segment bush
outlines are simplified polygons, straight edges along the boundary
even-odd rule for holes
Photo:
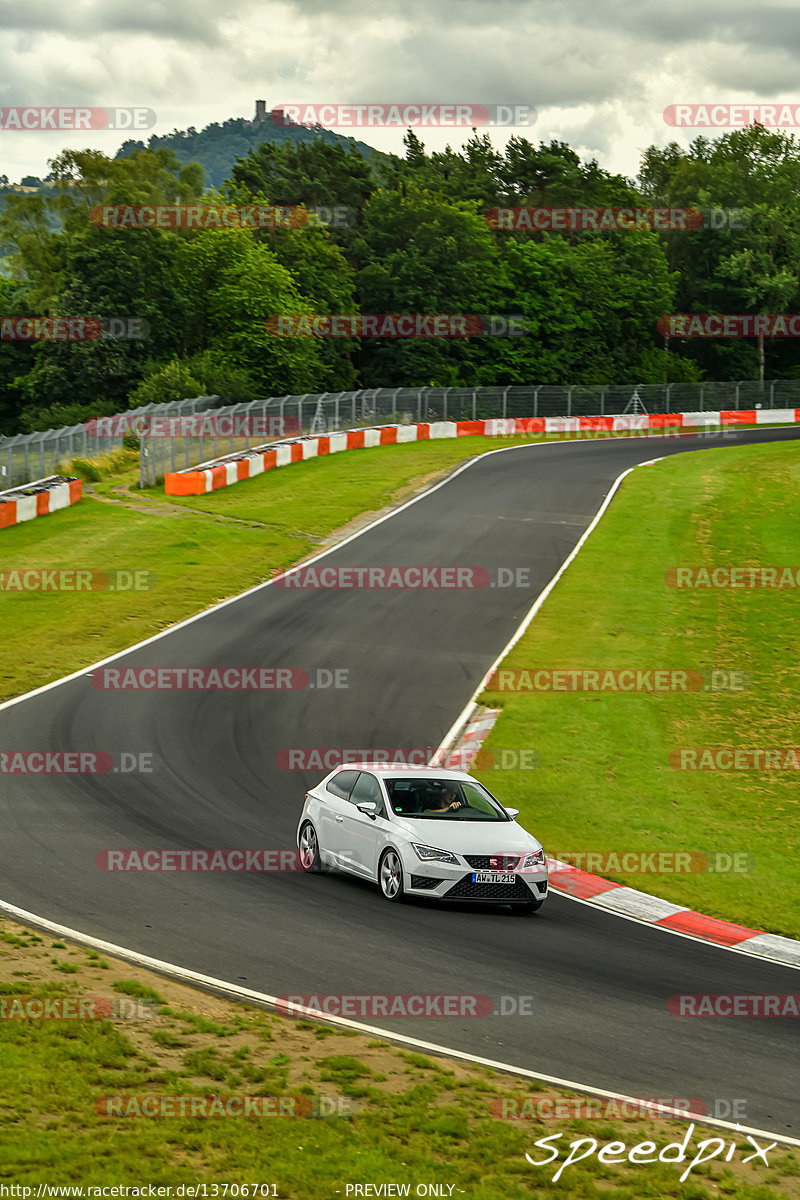
[[[99,455],[95,459],[73,458],[59,464],[58,472],[79,477],[85,482],[97,482],[106,477],[122,473],[135,467],[140,459],[138,449],[122,447]]]
[[[216,395],[220,397],[220,405],[244,402],[259,398],[250,375],[244,369],[221,362],[211,353],[207,351],[185,360],[174,359],[154,371],[139,384],[129,397],[129,407],[136,408],[149,404],[176,403],[184,399],[200,395]]]

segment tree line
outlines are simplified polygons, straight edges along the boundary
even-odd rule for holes
[[[538,144],[513,136],[502,152],[475,130],[459,151],[428,152],[413,130],[404,139],[405,155],[365,155],[356,143],[304,137],[251,146],[219,188],[207,188],[200,164],[179,161],[171,147],[132,146],[114,160],[94,150],[67,151],[51,161],[47,189],[33,196],[6,192],[0,224],[4,274],[0,275],[0,332],[18,317],[140,318],[149,334],[138,340],[102,336],[83,341],[0,339],[0,431],[7,434],[69,424],[139,405],[213,392],[229,403],[266,396],[378,387],[647,383],[735,379],[800,378],[800,352],[793,339],[696,339],[662,336],[656,323],[667,313],[800,312],[800,149],[793,136],[754,126],[719,137],[646,150],[636,181],[607,172],[560,141]],[[508,314],[524,318],[524,336],[449,338],[278,337],[268,330],[276,314]],[[702,228],[499,229],[491,210],[526,208],[649,208],[687,208],[707,214]],[[277,206],[302,213],[303,221],[262,228],[135,228],[97,224],[101,208],[177,205]],[[314,211],[335,217],[326,225]]]

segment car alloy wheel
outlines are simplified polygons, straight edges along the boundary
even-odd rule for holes
[[[403,878],[402,865],[399,855],[395,850],[390,849],[385,852],[380,861],[379,870],[379,878],[381,890],[385,898],[391,901],[400,901],[403,897]]]
[[[301,829],[299,841],[300,863],[303,870],[311,872],[320,872],[322,867],[317,836],[314,827],[309,823],[305,823]]]

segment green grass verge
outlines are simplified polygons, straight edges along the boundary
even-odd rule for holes
[[[748,690],[675,694],[486,691],[480,699],[504,710],[485,747],[537,748],[543,761],[537,771],[476,772],[509,803],[521,808],[521,819],[552,853],[647,851],[745,852],[755,859],[747,873],[614,875],[618,881],[712,915],[795,937],[800,936],[800,773],[675,770],[669,764],[670,751],[683,747],[778,747],[796,744],[795,716],[798,706],[797,647],[799,590],[676,590],[665,585],[665,573],[674,566],[800,565],[800,447],[789,443],[704,451],[639,468],[625,480],[604,517],[505,662],[502,669],[581,668],[739,670],[751,677]]]
[[[205,995],[114,959],[103,972],[92,952],[75,945],[58,946],[58,959],[75,964],[76,974],[59,978],[49,940],[4,919],[0,923],[0,1005],[24,997],[142,997],[159,1005],[143,1020],[0,1020],[0,1182],[35,1188],[39,1185],[93,1187],[172,1187],[218,1183],[218,1196],[237,1195],[231,1186],[265,1185],[262,1194],[293,1200],[345,1199],[347,1184],[406,1185],[412,1198],[418,1185],[444,1184],[444,1194],[476,1200],[530,1200],[530,1196],[573,1200],[605,1194],[617,1200],[685,1196],[689,1200],[782,1200],[797,1196],[800,1154],[783,1146],[768,1151],[768,1165],[742,1163],[753,1151],[743,1135],[723,1135],[727,1147],[736,1142],[733,1158],[696,1166],[683,1186],[677,1181],[701,1143],[718,1132],[694,1125],[686,1163],[599,1163],[596,1153],[566,1168],[557,1183],[551,1178],[567,1157],[569,1142],[592,1137],[599,1148],[614,1140],[629,1148],[648,1140],[659,1150],[686,1137],[689,1125],[675,1121],[578,1117],[502,1120],[492,1113],[503,1099],[529,1105],[568,1102],[568,1092],[458,1062],[405,1051],[388,1043],[306,1020],[295,1021]],[[350,1115],[320,1118],[106,1117],[96,1111],[103,1097],[133,1098],[145,1096],[321,1097]],[[555,1144],[560,1160],[544,1167],[531,1165],[524,1155],[545,1164]],[[534,1142],[555,1133],[561,1136],[544,1148]]]
[[[146,571],[156,576],[152,590],[111,593],[107,591],[40,592],[0,591],[0,700],[8,698],[58,678],[150,636],[176,622],[255,585],[323,547],[330,535],[362,514],[378,511],[467,459],[501,446],[520,444],[520,439],[488,439],[472,437],[353,451],[291,465],[211,494],[195,497],[166,497],[160,487],[122,496],[117,487],[135,483],[134,473],[94,484],[95,492],[72,508],[0,532],[0,572],[35,568]]]

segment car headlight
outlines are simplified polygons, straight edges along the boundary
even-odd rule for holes
[[[459,865],[457,857],[451,852],[423,844],[412,843],[412,847],[420,860],[427,862],[437,861],[447,863],[453,865]]]
[[[537,851],[527,855],[522,864],[522,870],[541,868],[547,869],[547,862],[543,848]]]

